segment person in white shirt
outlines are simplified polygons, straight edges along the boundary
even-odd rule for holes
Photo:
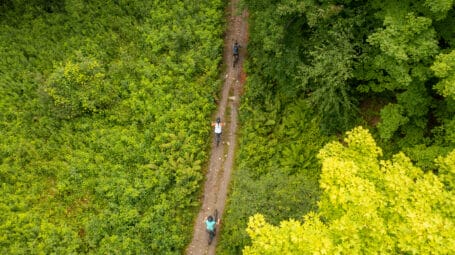
[[[214,126],[214,129],[216,141],[217,146],[218,146],[221,140],[222,128],[225,124],[226,123],[222,123],[220,117],[217,117],[216,122],[211,124]]]

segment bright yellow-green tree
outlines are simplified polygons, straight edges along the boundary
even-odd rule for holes
[[[244,254],[395,254],[399,253],[418,254],[448,254],[455,250],[455,228],[453,208],[454,202],[452,187],[455,164],[455,151],[446,157],[438,159],[438,165],[441,171],[441,177],[430,172],[426,173],[417,167],[402,153],[398,153],[389,160],[381,160],[382,152],[366,129],[359,127],[347,133],[346,139],[342,142],[333,142],[326,145],[319,153],[319,157],[322,162],[322,171],[320,185],[323,190],[323,194],[319,203],[319,212],[306,214],[302,221],[292,220],[281,222],[279,227],[267,223],[263,216],[258,214],[250,218],[247,230],[253,244],[244,248]]]
[[[454,50],[447,54],[442,54],[438,55],[434,64],[431,68],[435,74],[441,80],[435,86],[435,88],[439,93],[445,97],[451,97],[453,100],[455,97],[455,86],[453,85],[455,82],[455,50]]]

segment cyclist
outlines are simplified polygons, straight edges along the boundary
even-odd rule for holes
[[[237,41],[236,41],[233,46],[233,55],[234,57],[238,57],[239,55],[239,51],[240,47],[241,47]]]
[[[214,131],[215,133],[217,146],[218,146],[221,139],[222,130],[222,126],[226,125],[224,124],[226,123],[222,123],[220,117],[217,117],[216,122],[211,125],[214,126]]]
[[[216,225],[219,224],[220,220],[215,221],[215,220],[211,215],[207,217],[204,220],[206,227],[206,229],[209,234],[209,244],[211,244],[211,242],[213,239],[216,233]]]
[[[241,46],[239,45],[237,41],[236,41],[233,46],[233,55],[234,59],[233,64],[233,66],[234,68],[239,59],[239,50]]]

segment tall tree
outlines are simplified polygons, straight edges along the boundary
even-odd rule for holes
[[[305,99],[312,104],[317,113],[322,119],[321,126],[326,132],[331,133],[349,128],[356,113],[356,101],[350,86],[350,81],[353,77],[353,62],[356,57],[354,46],[358,39],[354,36],[355,28],[359,26],[360,20],[355,18],[347,12],[344,12],[344,7],[331,1],[321,1],[306,0],[302,1],[260,1],[244,1],[251,12],[250,20],[252,25],[249,49],[249,53],[252,57],[249,66],[254,73],[251,79],[252,86],[250,95],[256,100],[264,100],[270,92],[285,103],[292,102],[297,99]],[[342,16],[341,13],[348,13],[348,17]]]
[[[442,180],[433,173],[425,173],[411,163],[410,159],[402,153],[396,154],[391,160],[381,160],[382,151],[377,145],[367,130],[358,127],[348,133],[343,142],[331,142],[320,151],[319,156],[323,163],[320,185],[323,190],[318,213],[310,213],[305,216],[303,222],[292,220],[282,222],[279,227],[269,225],[261,215],[256,215],[251,218],[247,230],[252,240],[252,245],[244,248],[244,254],[312,254],[316,253],[327,254],[341,253],[352,254],[401,253],[424,254],[447,254],[455,249],[455,219],[452,211],[454,199],[443,183],[451,185],[454,171],[453,153],[448,157],[440,159],[440,168],[446,175]]]

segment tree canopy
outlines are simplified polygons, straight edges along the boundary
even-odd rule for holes
[[[268,224],[262,215],[258,214],[250,218],[247,231],[252,239],[252,245],[245,247],[244,254],[331,254],[339,253],[360,254],[390,253],[433,254],[447,254],[454,250],[455,228],[453,209],[455,198],[452,187],[455,168],[454,151],[448,156],[439,158],[438,164],[443,173],[441,178],[431,172],[426,173],[411,163],[410,159],[402,153],[396,154],[390,160],[381,159],[382,151],[367,130],[358,127],[348,133],[343,142],[333,142],[326,145],[319,153],[322,164],[322,172],[320,182],[322,193],[318,212],[309,213],[301,220],[283,220],[278,227]]]

